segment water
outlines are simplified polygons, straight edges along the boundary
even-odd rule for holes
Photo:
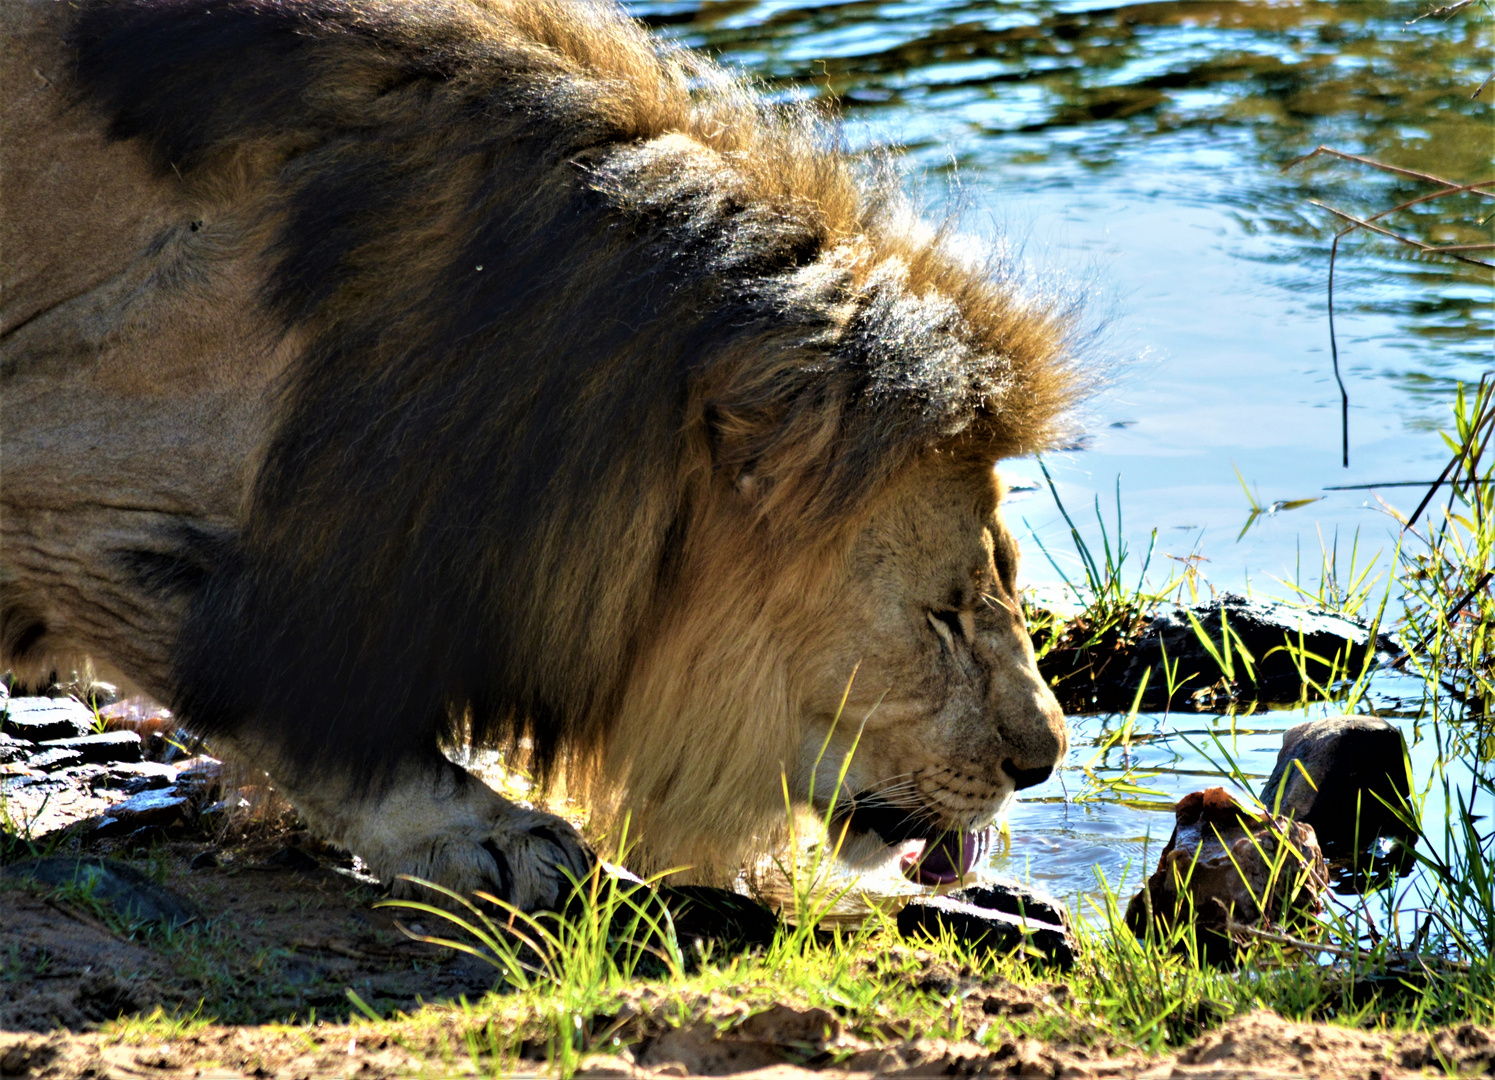
[[[1490,19],[1410,20],[1431,5],[1399,0],[1333,2],[1014,0],[815,3],[810,0],[663,0],[629,5],[663,34],[750,71],[777,94],[835,100],[853,147],[903,146],[912,185],[934,213],[958,210],[966,230],[1019,243],[1041,279],[1085,292],[1103,337],[1094,354],[1111,379],[1086,410],[1079,448],[1047,459],[1066,504],[1087,514],[1098,493],[1114,523],[1114,486],[1120,477],[1123,530],[1138,558],[1156,527],[1155,582],[1193,553],[1206,587],[1286,596],[1288,582],[1317,585],[1322,547],[1389,562],[1397,528],[1377,499],[1409,511],[1422,493],[1412,486],[1328,491],[1329,487],[1433,479],[1448,458],[1436,427],[1447,424],[1454,387],[1494,368],[1491,271],[1416,254],[1390,241],[1350,237],[1340,244],[1335,300],[1341,371],[1349,397],[1349,468],[1341,466],[1340,398],[1331,363],[1325,294],[1334,219],[1312,199],[1364,216],[1428,192],[1429,186],[1324,157],[1283,169],[1321,144],[1466,183],[1495,177],[1491,87],[1471,98],[1491,69]],[[1093,891],[1097,866],[1112,883],[1149,872],[1172,827],[1171,801],[1222,779],[1211,730],[1247,772],[1264,778],[1297,711],[1235,718],[1198,716],[1142,718],[1131,762],[1114,753],[1094,765],[1103,779],[1140,765],[1158,794],[1076,801],[1097,739],[1117,718],[1077,717],[1067,767],[1013,811],[1011,848],[993,866],[1034,876],[1065,895]],[[1010,519],[1026,544],[1025,579],[1051,586],[1078,569],[1065,528],[1033,462],[1013,462]],[[1461,196],[1425,203],[1390,220],[1405,231],[1444,244],[1490,243],[1489,200]],[[1261,517],[1239,538],[1251,508],[1242,480],[1259,504],[1313,498],[1315,503]],[[1433,775],[1432,743],[1406,719],[1417,777]],[[1415,690],[1382,682],[1381,696]],[[1060,568],[1038,555],[1041,541]]]

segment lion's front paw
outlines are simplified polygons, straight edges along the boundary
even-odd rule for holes
[[[564,820],[546,814],[532,813],[523,816],[529,820],[499,822],[491,834],[481,842],[481,847],[490,857],[495,869],[492,893],[523,911],[558,910],[570,896],[576,885],[591,873],[596,863],[596,856],[577,831]]]
[[[482,830],[469,828],[421,846],[401,861],[401,873],[441,885],[467,897],[481,890],[527,912],[559,909],[571,894],[575,885],[590,874],[597,859],[587,844],[570,824],[550,814],[513,808]],[[431,901],[431,893],[416,884],[396,877],[392,884],[394,895]]]

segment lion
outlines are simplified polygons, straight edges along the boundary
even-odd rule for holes
[[[640,864],[719,873],[780,836],[785,800],[833,816],[864,860],[920,838],[937,850],[935,877],[968,869],[972,837],[1065,755],[1065,720],[1036,666],[1016,583],[1019,550],[1001,518],[997,461],[1053,445],[1083,384],[1071,304],[1032,292],[1008,264],[921,220],[885,173],[842,147],[833,122],[806,105],[773,103],[713,62],[655,40],[613,5],[579,0],[4,0],[3,483],[0,494],[0,663],[22,676],[82,662],[170,706],[188,728],[269,773],[314,830],[390,882],[410,874],[465,892],[481,887],[527,911],[556,907],[595,858],[577,830],[557,816],[502,798],[443,753],[456,739],[523,752],[538,779],[583,793],[599,822],[630,820]]]

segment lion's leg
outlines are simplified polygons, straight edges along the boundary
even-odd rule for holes
[[[271,771],[278,788],[290,799],[315,833],[359,856],[381,880],[390,884],[395,894],[431,900],[433,894],[398,877],[406,874],[431,881],[465,895],[481,889],[526,911],[555,910],[567,900],[574,883],[590,873],[595,857],[577,831],[562,818],[516,805],[435,751],[401,762],[387,782],[372,788],[319,770],[299,778],[296,770]],[[233,749],[245,760],[267,760],[250,746],[239,742]]]

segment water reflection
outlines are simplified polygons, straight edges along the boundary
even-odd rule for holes
[[[630,5],[637,15],[691,46],[708,50],[784,90],[838,101],[863,140],[900,142],[926,167],[1021,177],[1024,183],[1087,183],[1086,175],[1129,168],[1140,156],[1166,154],[1177,185],[1170,200],[1234,208],[1242,230],[1294,238],[1318,256],[1331,229],[1329,217],[1307,205],[1310,198],[1371,211],[1397,204],[1426,190],[1404,179],[1320,161],[1280,178],[1276,169],[1323,143],[1468,183],[1491,172],[1491,87],[1471,98],[1489,72],[1489,36],[1477,16],[1409,22],[1422,7],[1403,0],[1369,0],[1284,3],[1217,0],[1112,4],[1018,0],[999,2],[800,3],[779,1],[710,3],[665,1]],[[1489,359],[1489,272],[1434,263],[1404,248],[1370,239],[1375,258],[1348,262],[1346,285],[1351,310],[1395,314],[1408,330],[1443,350],[1442,362],[1420,355],[1417,366],[1385,373],[1402,380]],[[1475,195],[1412,207],[1401,218],[1408,230],[1445,244],[1489,242]],[[1404,279],[1404,288],[1353,290],[1357,282],[1381,281],[1391,267]],[[1301,246],[1248,257],[1290,262],[1302,258]]]

